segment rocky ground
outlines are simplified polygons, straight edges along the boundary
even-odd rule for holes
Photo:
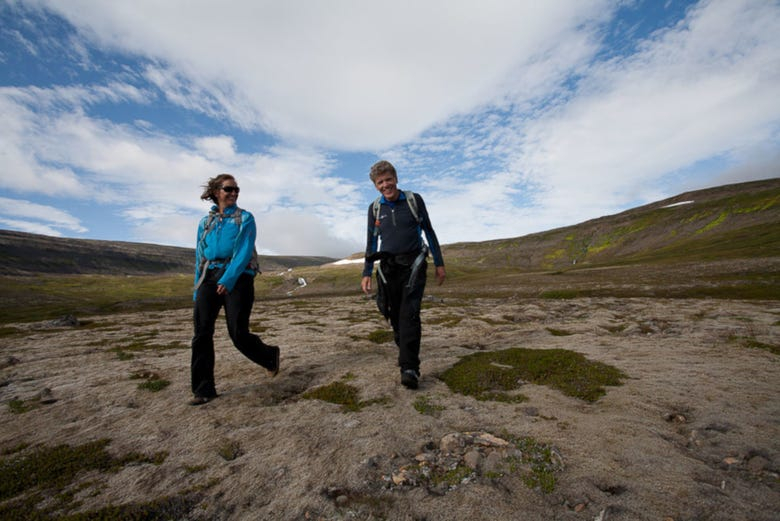
[[[190,310],[78,318],[82,325],[16,324],[0,341],[0,447],[7,455],[21,446],[77,445],[108,438],[110,453],[168,454],[162,463],[128,465],[109,473],[87,472],[70,485],[76,512],[147,501],[162,497],[182,497],[178,518],[227,520],[380,519],[403,520],[777,520],[780,510],[780,358],[765,347],[780,345],[780,306],[777,302],[649,299],[431,299],[424,308],[421,388],[413,392],[400,386],[392,343],[371,343],[369,334],[386,327],[370,301],[357,297],[258,301],[252,323],[265,341],[282,346],[282,372],[273,379],[232,347],[221,323],[217,335],[217,400],[199,407],[188,406]],[[453,392],[437,377],[466,354],[516,347],[569,349],[622,370],[628,378],[592,404],[543,386],[526,384],[519,390],[530,399],[523,403],[480,401]],[[308,391],[336,382],[346,382],[357,388],[365,407],[351,412],[336,404],[302,397]],[[545,448],[552,487],[530,482],[519,438]],[[155,393],[138,385],[153,380],[171,382]],[[430,478],[435,468],[448,468],[456,472]]]

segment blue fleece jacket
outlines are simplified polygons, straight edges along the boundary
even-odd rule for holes
[[[195,272],[195,282],[199,280],[204,259],[211,261],[206,265],[206,269],[225,268],[223,273],[217,282],[225,287],[228,291],[232,291],[239,277],[244,273],[254,275],[255,271],[248,266],[253,256],[257,232],[254,217],[250,212],[242,209],[240,216],[240,224],[236,222],[235,213],[238,207],[234,205],[226,208],[223,214],[219,214],[219,210],[216,205],[211,208],[211,213],[201,219],[198,227],[197,238]],[[208,233],[203,237],[203,231],[210,217],[213,213],[213,220]]]

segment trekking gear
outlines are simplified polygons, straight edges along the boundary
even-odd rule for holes
[[[416,221],[420,224],[422,221],[418,214],[417,205],[417,200],[413,191],[403,191],[407,201],[411,212]],[[375,221],[374,226],[374,236],[376,237],[379,233],[379,227],[380,223],[379,218],[379,212],[381,205],[382,196],[378,196],[373,203],[373,213]]]
[[[206,237],[219,217],[220,222],[225,216],[216,211],[212,210],[206,218],[202,233],[198,241],[197,249],[202,258],[200,269],[200,276],[195,285],[195,291],[201,285],[206,276],[208,265],[213,263],[226,264],[232,259],[230,257],[223,259],[208,259],[203,256],[202,248]],[[243,209],[237,206],[232,215],[235,224],[239,229],[239,236],[244,223],[244,216]],[[253,244],[253,252],[249,262],[247,268],[252,269],[256,274],[260,274],[258,253],[255,246]]]
[[[407,369],[402,371],[401,378],[401,384],[410,389],[418,389],[418,374],[416,370],[411,369]]]

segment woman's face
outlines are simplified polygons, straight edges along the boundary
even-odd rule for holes
[[[397,187],[397,177],[390,173],[382,173],[376,177],[375,186],[380,193],[389,201],[394,201],[398,198],[400,193]]]
[[[220,189],[217,192],[217,199],[219,208],[223,209],[236,204],[239,193],[239,189],[235,180],[231,179],[226,179],[221,185]]]

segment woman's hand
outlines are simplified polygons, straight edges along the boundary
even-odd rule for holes
[[[217,290],[216,290],[218,295],[226,295],[229,293],[225,286],[220,284],[220,285],[217,286]]]

